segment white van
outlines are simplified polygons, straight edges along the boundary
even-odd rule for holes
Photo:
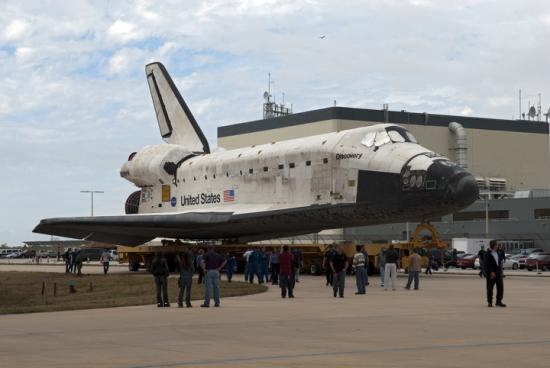
[[[1,249],[0,250],[0,258],[5,258],[9,256],[7,255],[14,254],[18,254],[22,252],[22,249],[20,248],[3,248]]]

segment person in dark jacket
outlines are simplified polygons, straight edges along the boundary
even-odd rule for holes
[[[150,271],[154,277],[156,287],[156,291],[157,307],[170,307],[168,296],[167,285],[167,279],[169,275],[169,267],[165,257],[159,253],[155,253],[155,255],[151,263],[150,267]],[[162,292],[162,298],[161,295],[161,290]]]
[[[330,244],[328,248],[325,252],[323,258],[323,262],[322,266],[325,271],[326,275],[326,286],[332,285],[333,283],[333,272],[330,266],[331,259],[335,252],[335,244]]]
[[[253,250],[249,253],[248,260],[248,279],[249,283],[253,283],[254,281],[254,275],[258,276],[258,280],[260,283],[259,268],[260,258],[260,254],[258,250]]]
[[[205,296],[204,303],[200,306],[207,309],[210,305],[210,295],[212,290],[216,307],[220,307],[220,271],[225,266],[226,260],[217,253],[212,245],[210,245],[207,252],[203,255],[201,263],[201,268],[203,268],[205,277],[204,281],[205,289]]]
[[[484,268],[486,279],[486,287],[488,307],[493,307],[493,290],[496,284],[497,291],[496,298],[496,306],[503,307],[507,307],[502,301],[504,292],[503,275],[502,268],[500,264],[500,260],[497,248],[497,242],[494,240],[490,240],[490,248],[484,256]]]
[[[195,258],[195,263],[194,265],[195,269],[198,269],[198,284],[200,284],[203,282],[204,274],[204,270],[200,266],[204,252],[204,250],[203,249],[199,249],[198,254]]]
[[[330,266],[333,272],[333,296],[337,297],[338,294],[340,298],[344,298],[344,293],[346,272],[348,267],[348,261],[347,257],[343,251],[343,244],[338,244],[336,248],[336,252],[332,257],[330,264]]]
[[[257,251],[258,253],[258,259],[257,274],[260,285],[264,283],[264,280],[267,284],[267,279],[269,260],[269,256],[266,252],[266,248],[262,247],[261,249]]]
[[[65,262],[65,273],[67,273],[71,272],[71,268],[70,255],[72,251],[72,249],[71,248],[67,248],[69,249],[63,253],[63,258]]]
[[[294,280],[295,282],[299,282],[299,278],[302,260],[302,253],[300,249],[294,248],[292,252],[294,259],[294,270],[295,268]]]
[[[484,250],[484,245],[481,245],[481,248],[478,253],[478,257],[480,265],[479,278],[480,276],[480,278],[484,276],[484,257],[486,253],[485,248]]]
[[[179,286],[178,301],[178,307],[183,309],[183,296],[185,292],[185,304],[187,308],[192,308],[191,300],[191,296],[192,280],[194,272],[194,257],[191,251],[187,247],[181,255],[176,254],[176,260],[178,269],[180,273],[180,277],[178,281]]]
[[[226,257],[226,259],[225,270],[228,282],[231,282],[234,271],[237,264],[236,258],[230,253],[228,253]]]
[[[434,262],[434,258],[432,253],[430,249],[430,252],[428,256],[428,261],[427,266],[425,272],[426,276],[428,274],[432,275],[432,270]]]
[[[279,256],[280,254],[278,250],[274,249],[271,253],[269,261],[270,262],[269,267],[269,268],[271,272],[271,279],[272,285],[277,285],[279,281],[279,267],[280,269]]]
[[[79,276],[83,275],[82,274],[82,268],[85,257],[83,251],[79,249],[75,251],[73,256],[74,268],[74,272]]]
[[[497,247],[497,252],[499,256],[499,262],[500,266],[503,271],[503,278],[507,276],[504,275],[504,265],[506,258],[504,247],[502,244],[498,244]]]

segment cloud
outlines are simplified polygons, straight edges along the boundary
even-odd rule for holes
[[[141,66],[138,62],[143,60],[145,54],[142,50],[138,49],[121,49],[109,58],[108,65],[108,71],[110,74],[131,73],[135,72],[136,67]]]
[[[8,24],[4,31],[4,38],[9,41],[17,41],[25,35],[29,29],[29,23],[23,20],[15,19]]]
[[[33,49],[28,47],[17,47],[15,51],[15,55],[16,59],[20,62],[24,62],[29,61],[33,54]]]
[[[549,108],[550,87],[545,74],[550,53],[545,42],[550,38],[550,4],[537,0],[489,2],[466,0],[447,2],[428,0],[349,1],[344,5],[338,2],[295,0],[136,1],[111,3],[92,1],[62,2],[54,7],[42,1],[13,2],[0,9],[0,137],[2,177],[0,191],[6,194],[0,212],[0,222],[11,231],[6,240],[19,241],[36,236],[29,232],[41,217],[88,214],[88,201],[78,193],[83,187],[96,187],[106,192],[97,203],[99,214],[122,214],[122,203],[135,188],[118,177],[118,170],[128,154],[148,144],[162,143],[144,74],[144,64],[154,60],[163,61],[213,147],[216,143],[217,126],[258,119],[262,116],[262,93],[267,87],[267,73],[273,76],[272,93],[279,102],[284,91],[286,103],[293,103],[295,112],[331,106],[336,99],[339,106],[378,108],[388,102],[391,109],[436,113],[468,114],[504,118],[517,117],[517,92],[520,87],[526,96],[524,109],[542,93],[544,112]]]
[[[120,20],[116,20],[107,30],[107,35],[114,40],[123,43],[140,38],[140,33],[138,28],[135,24],[127,22]]]
[[[461,115],[468,116],[472,115],[473,111],[469,106],[464,106],[464,107],[461,111]]]

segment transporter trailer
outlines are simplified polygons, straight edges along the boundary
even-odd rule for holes
[[[196,255],[200,249],[206,250],[209,243],[177,243],[171,240],[162,240],[162,245],[143,245],[134,247],[126,246],[118,246],[118,263],[128,263],[129,271],[137,271],[143,268],[148,271],[151,261],[156,253],[164,254],[171,271],[176,271],[176,255],[184,252],[187,247]],[[421,223],[416,228],[407,242],[401,242],[393,243],[394,248],[398,250],[400,257],[400,268],[408,270],[408,259],[413,249],[418,249],[422,258],[422,266],[427,267],[429,255],[435,252],[441,259],[435,259],[440,265],[444,265],[444,253],[448,245],[443,241],[434,226],[428,223]],[[302,254],[302,262],[301,266],[302,272],[317,275],[324,273],[323,257],[330,244],[315,244],[288,244],[291,248],[300,250]],[[215,243],[215,247],[217,252],[223,256],[232,255],[237,259],[237,272],[243,272],[245,266],[244,253],[248,250],[264,249],[266,251],[280,251],[282,245],[264,244],[233,244]],[[390,243],[362,244],[369,255],[369,265],[368,270],[369,274],[378,273],[379,267],[379,255],[381,250],[389,247]],[[356,252],[356,243],[347,242],[342,243],[346,256],[351,260]]]

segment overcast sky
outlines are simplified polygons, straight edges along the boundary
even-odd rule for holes
[[[95,200],[95,215],[122,214],[125,199],[136,188],[118,176],[120,167],[130,153],[146,145],[161,143],[144,72],[146,62],[163,61],[212,145],[216,147],[216,126],[261,119],[263,91],[267,88],[267,73],[272,72],[274,97],[293,103],[295,112],[331,106],[336,99],[338,106],[380,108],[384,102],[396,110],[506,118],[518,117],[518,88],[524,89],[525,106],[542,92],[543,109],[550,107],[550,1],[409,0],[365,1],[272,1],[268,0],[202,1],[20,1],[21,5],[1,5],[0,16],[0,242],[15,245],[24,240],[49,238],[30,232],[41,218],[90,214],[89,197],[78,192],[84,189],[105,190]]]

